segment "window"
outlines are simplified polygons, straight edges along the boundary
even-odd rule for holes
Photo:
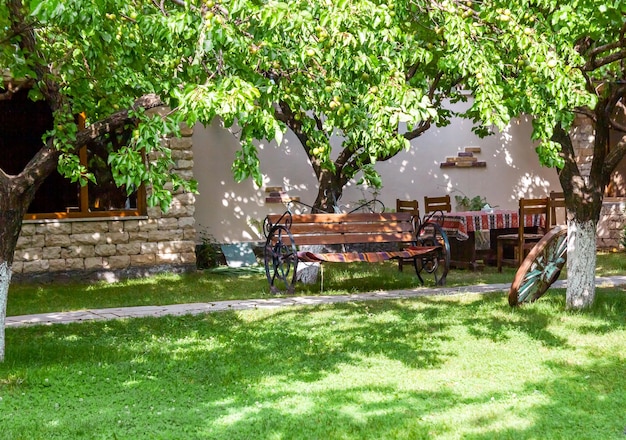
[[[107,154],[122,145],[130,134],[125,132],[121,132],[82,148],[79,155],[82,163],[96,176],[97,184],[90,183],[82,187],[77,183],[72,183],[55,170],[42,184],[29,207],[25,219],[111,216],[136,216],[145,214],[145,190],[141,186],[128,197],[125,188],[117,188],[113,180],[107,161]],[[28,162],[41,147],[41,136],[51,128],[53,122],[51,113],[45,102],[34,102],[28,99],[26,91],[20,91],[7,100],[0,100],[0,168],[10,174],[16,174],[22,171]]]

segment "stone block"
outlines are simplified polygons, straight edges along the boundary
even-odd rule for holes
[[[109,232],[109,221],[88,221],[86,222],[76,222],[72,223],[72,233],[75,234],[106,233]]]
[[[155,242],[170,241],[181,240],[183,237],[183,230],[157,230],[155,231],[150,231],[148,241],[151,242]]]
[[[46,237],[43,235],[34,235],[32,238],[32,246],[30,247],[42,247],[46,246],[45,239]]]
[[[104,263],[103,257],[91,257],[89,258],[85,258],[84,261],[84,268],[87,270],[95,270],[105,268]]]
[[[188,192],[184,193],[182,193],[175,196],[174,199],[178,201],[181,206],[194,205],[195,203],[195,194]]]
[[[72,233],[72,223],[66,222],[60,222],[57,221],[53,222],[48,222],[36,225],[36,234],[63,234],[68,235]]]
[[[129,233],[125,232],[121,232],[123,233],[111,233],[107,234],[106,239],[106,243],[109,244],[121,244],[128,243],[129,241]]]
[[[135,232],[139,231],[140,227],[140,220],[131,220],[127,221],[123,221],[124,229],[125,232]]]
[[[104,267],[112,269],[124,269],[130,266],[130,256],[113,256],[104,258]]]
[[[56,234],[47,234],[44,236],[45,246],[55,246],[66,247],[71,245],[72,243],[70,236],[66,235]]]
[[[181,160],[192,160],[194,156],[193,151],[189,150],[173,150],[172,149],[171,154],[172,159],[176,161]]]
[[[29,235],[25,236],[20,235],[17,240],[16,249],[22,249],[32,247],[44,247],[46,244],[45,236],[41,235]],[[55,237],[63,237],[63,235],[55,235]]]
[[[49,270],[53,272],[59,272],[67,270],[68,268],[66,265],[66,261],[67,260],[58,258],[59,259],[50,259],[49,262]]]
[[[186,137],[178,138],[174,137],[176,138],[170,138],[169,141],[169,145],[171,150],[191,150],[192,148],[192,140],[190,137]]]
[[[38,247],[36,248],[27,248],[19,250],[16,250],[14,256],[14,260],[26,262],[30,261],[41,260],[43,256],[43,248]]]
[[[166,230],[177,229],[178,227],[178,219],[174,218],[161,218],[157,220],[158,228],[160,230]]]
[[[163,213],[163,217],[176,218],[182,217],[184,216],[188,216],[188,211],[186,206],[182,206],[178,203],[173,202],[169,209],[166,213]]]
[[[139,231],[151,231],[159,229],[158,228],[157,218],[152,218],[151,219],[143,220],[139,221]]]
[[[191,127],[185,123],[184,122],[180,124],[180,133],[182,137],[191,137],[193,134],[193,127]]]
[[[160,218],[162,215],[163,214],[160,208],[161,207],[148,207],[147,210],[147,215],[152,219]]]
[[[33,240],[33,236],[32,235],[28,236],[19,235],[16,245],[16,249],[18,249],[32,247]]]
[[[80,258],[95,257],[95,245],[74,245],[69,247],[62,249],[61,253],[61,257],[66,259],[71,258]]]
[[[85,269],[85,259],[81,258],[69,258],[65,259],[65,265],[67,270],[81,270]]]
[[[37,225],[35,224],[24,223],[22,226],[20,234],[22,236],[27,236],[34,235],[36,232]]]
[[[126,228],[125,222],[120,220],[115,220],[113,221],[109,221],[108,224],[108,228],[109,232],[115,233],[119,233],[127,231]]]
[[[195,161],[191,160],[181,159],[176,162],[176,168],[179,170],[188,170],[193,168],[194,162]]]
[[[133,243],[123,244],[119,244],[116,246],[118,255],[131,255],[140,254],[141,250],[141,243],[135,242]]]
[[[130,255],[130,262],[131,266],[141,266],[154,265],[156,261],[156,257],[155,254],[140,254],[138,255]]]
[[[23,268],[22,273],[30,273],[47,272],[49,269],[49,264],[48,260],[39,260],[35,261],[25,261],[23,264]]]
[[[96,232],[96,233],[73,234],[69,237],[73,245],[88,245],[105,244],[107,241],[105,234]]]
[[[142,243],[140,246],[140,253],[143,254],[156,254],[158,251],[158,244],[157,242],[153,242],[151,243]]]
[[[195,223],[195,218],[193,217],[180,217],[182,218],[178,218],[178,227],[184,229],[190,228],[194,227]]]
[[[23,265],[24,263],[20,261],[14,261],[11,268],[13,273],[22,273],[23,271]]]
[[[61,259],[61,253],[62,249],[63,248],[59,247],[54,246],[56,247],[44,247],[43,250],[43,258],[46,259],[50,260],[57,259]]]
[[[191,170],[178,170],[176,174],[177,174],[184,180],[191,180],[194,178],[193,171]]]
[[[195,252],[195,242],[191,241],[179,240],[175,240],[171,241],[164,241],[158,243],[158,254],[176,253],[191,252]]]
[[[172,253],[174,254],[157,254],[156,257],[156,263],[159,264],[176,264],[181,263],[181,258],[180,254],[176,253]]]
[[[195,264],[196,262],[196,253],[194,252],[190,253],[181,253],[181,262],[184,263]]]
[[[138,242],[144,242],[148,241],[149,233],[150,232],[130,232],[129,235],[129,243]]]
[[[102,244],[100,245],[96,245],[94,249],[95,255],[96,256],[112,256],[117,254],[117,246],[114,244]]]

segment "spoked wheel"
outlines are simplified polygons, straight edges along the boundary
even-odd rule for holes
[[[510,289],[508,299],[510,306],[514,306],[527,301],[533,302],[542,296],[545,292],[558,278],[567,258],[567,226],[557,226],[547,233],[532,249],[518,270]]]
[[[416,262],[416,270],[419,277],[422,278],[420,273],[425,272],[433,276],[436,285],[445,285],[446,279],[450,264],[450,246],[447,236],[438,223],[426,223],[421,225],[418,241],[419,245],[424,246],[441,246],[438,251],[419,258]]]
[[[275,225],[270,231],[266,240],[264,252],[265,266],[266,276],[270,285],[270,292],[274,294],[284,293],[293,294],[295,290],[296,275],[298,260],[296,248],[292,235],[287,228],[282,225]]]

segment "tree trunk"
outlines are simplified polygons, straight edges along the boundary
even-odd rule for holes
[[[0,180],[0,362],[4,362],[5,346],[5,329],[6,309],[8,298],[8,293],[12,272],[12,266],[14,254],[18,238],[21,230],[22,220],[25,211],[32,198],[25,197],[21,194],[17,195],[14,190],[15,188],[12,184],[12,179],[2,172]]]
[[[0,262],[0,362],[3,362],[5,357],[5,331],[6,309],[8,297],[8,293],[11,277],[11,266],[6,262]]]
[[[343,192],[343,188],[346,183],[346,179],[342,177],[339,169],[333,173],[331,170],[322,169],[318,177],[318,194],[313,206],[317,212],[328,212],[332,213],[337,211],[341,197]]]
[[[576,219],[568,221],[568,248],[567,253],[568,257],[567,264],[568,279],[566,293],[566,305],[567,309],[581,309],[590,307],[593,303],[595,298],[596,241],[596,222],[589,220],[583,221]]]

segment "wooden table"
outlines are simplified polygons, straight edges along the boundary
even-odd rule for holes
[[[455,267],[476,269],[479,265],[478,260],[482,259],[484,264],[495,262],[497,237],[499,235],[517,232],[519,227],[519,212],[515,210],[492,210],[490,211],[470,211],[446,213],[443,222],[443,229],[450,239],[451,253],[451,266]],[[545,217],[541,215],[529,215],[524,218],[524,227],[528,228],[528,232],[535,232],[539,228],[545,227]]]

